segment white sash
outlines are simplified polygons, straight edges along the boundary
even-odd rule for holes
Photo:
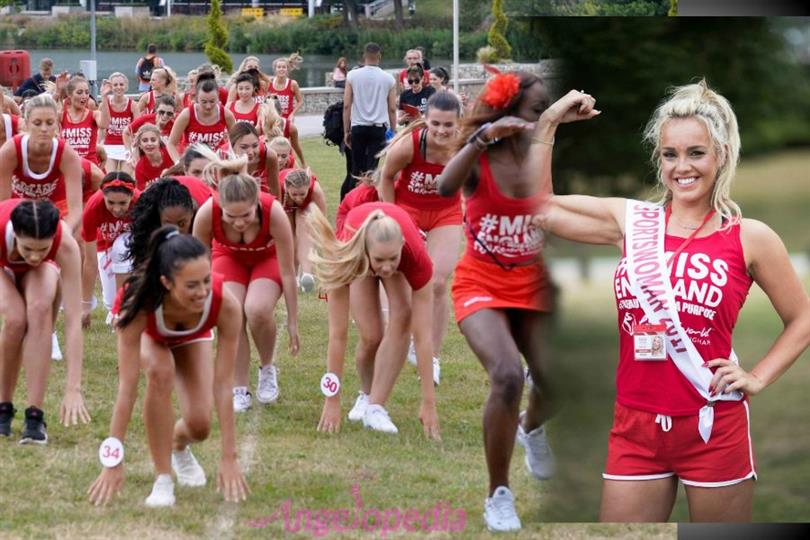
[[[701,436],[705,443],[709,441],[713,426],[715,401],[740,401],[744,396],[738,391],[710,396],[708,387],[713,377],[711,369],[703,366],[704,361],[683,328],[677,311],[664,249],[664,238],[666,226],[664,207],[647,202],[628,200],[626,204],[625,245],[627,275],[632,291],[650,324],[666,324],[667,353],[679,370],[708,403],[700,409],[698,428]],[[740,363],[733,349],[729,358],[731,362]]]

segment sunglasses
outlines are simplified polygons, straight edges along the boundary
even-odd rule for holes
[[[161,116],[165,115],[168,116],[172,116],[176,113],[172,111],[157,111],[156,114]]]
[[[421,79],[407,79],[408,83],[412,85],[421,83]]]

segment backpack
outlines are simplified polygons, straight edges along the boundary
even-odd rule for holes
[[[343,110],[343,101],[341,100],[329,106],[324,113],[323,122],[324,132],[323,136],[327,145],[339,146],[344,139]]]
[[[138,70],[138,77],[143,81],[149,81],[157,59],[156,56],[151,59],[147,59],[146,57],[143,57]]]

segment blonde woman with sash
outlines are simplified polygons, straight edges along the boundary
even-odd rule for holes
[[[679,481],[685,485],[691,521],[707,522],[751,521],[755,466],[750,434],[748,401],[782,375],[810,343],[810,300],[790,263],[786,249],[775,232],[759,221],[744,218],[729,194],[739,156],[740,140],[736,117],[728,101],[701,82],[676,88],[655,112],[645,131],[664,196],[657,202],[551,194],[551,154],[558,124],[590,118],[595,101],[589,94],[572,91],[546,110],[536,125],[532,153],[526,168],[550,194],[534,222],[546,231],[571,240],[596,244],[613,244],[624,251],[613,282],[618,310],[620,353],[614,423],[610,433],[599,520],[611,522],[665,521],[670,517]],[[756,282],[768,296],[785,327],[765,355],[742,368],[732,348],[730,337],[751,284]],[[660,338],[666,345],[666,354],[656,354],[655,342]]]

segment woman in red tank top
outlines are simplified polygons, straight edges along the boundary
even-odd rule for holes
[[[15,137],[0,147],[0,201],[13,197],[33,199],[48,199],[58,207],[67,208],[68,212],[65,220],[72,231],[77,232],[81,221],[82,195],[82,172],[80,159],[76,152],[62,140],[56,138],[58,127],[57,107],[50,95],[42,94],[29,100],[26,105],[26,132]]]
[[[85,78],[77,75],[71,78],[66,87],[68,99],[67,99],[60,117],[60,124],[59,137],[65,140],[81,157],[85,158],[98,165],[99,158],[96,152],[99,130],[107,129],[110,120],[109,115],[109,109],[105,109],[93,111],[87,106],[90,99],[89,84]]]
[[[166,67],[161,67],[153,70],[150,79],[151,90],[141,95],[137,104],[138,110],[140,114],[149,114],[155,112],[156,101],[159,96],[164,95],[168,95],[177,99],[177,82],[173,71]]]
[[[128,87],[128,79],[123,73],[115,72],[106,80],[102,82],[101,89],[102,98],[100,108],[109,118],[109,123],[104,136],[103,143],[107,156],[105,168],[111,172],[122,170],[131,174],[133,170],[129,164],[129,152],[125,145],[123,135],[132,121],[140,115],[136,102],[125,95]]]
[[[173,166],[174,162],[161,138],[159,128],[153,124],[145,124],[138,131],[135,137],[135,146],[140,156],[135,165],[135,178],[137,182],[137,188],[143,192],[150,184],[163,176],[163,172]]]
[[[306,167],[306,164],[299,138],[298,128],[288,119],[283,118],[279,113],[279,104],[277,99],[268,99],[262,108],[261,120],[262,124],[262,132],[265,139],[269,142],[283,137],[288,140],[288,145],[295,153],[302,163],[302,167]],[[293,165],[288,165],[279,169],[294,166],[294,160],[292,160]]]
[[[462,236],[462,214],[460,193],[453,197],[442,197],[438,192],[438,178],[455,151],[454,141],[457,131],[460,113],[460,102],[450,93],[437,93],[428,100],[425,118],[412,123],[397,135],[387,148],[380,183],[381,200],[399,205],[411,216],[419,229],[426,233],[427,247],[434,265],[433,282],[435,316],[433,335],[434,382],[439,383],[441,348],[450,313],[447,291],[447,282],[459,258]],[[409,353],[409,362],[416,359]]]
[[[277,373],[273,360],[276,337],[276,326],[273,314],[275,306],[283,291],[288,315],[287,320],[290,352],[297,355],[299,345],[292,233],[281,206],[272,195],[260,192],[254,178],[245,174],[224,176],[218,183],[218,195],[202,206],[195,219],[194,235],[213,248],[213,269],[223,275],[225,286],[244,307],[246,327],[250,328],[260,359],[259,377],[256,389],[258,402],[273,403],[278,399]],[[243,327],[241,353],[237,361],[233,392],[234,408],[238,413],[251,407],[251,395],[248,389],[250,350],[246,329]]]
[[[534,75],[520,72],[498,75],[487,83],[471,116],[465,120],[462,134],[468,141],[447,164],[439,179],[438,192],[445,196],[453,196],[461,190],[465,200],[467,248],[456,269],[452,289],[455,317],[466,340],[488,373],[490,389],[484,413],[484,442],[489,475],[489,486],[484,515],[487,526],[492,531],[520,530],[521,525],[509,486],[508,474],[516,431],[520,443],[526,448],[528,469],[536,479],[547,479],[553,474],[554,464],[543,427],[550,414],[548,384],[542,367],[549,361],[545,338],[550,330],[551,286],[541,258],[542,234],[530,221],[540,205],[540,190],[520,171],[532,141],[528,128],[548,105],[548,92],[542,81]],[[521,415],[519,410],[524,378],[521,355],[525,358],[532,381],[527,410]]]
[[[349,212],[339,238],[318,207],[311,207],[307,217],[315,248],[311,256],[321,287],[328,292],[329,340],[327,354],[327,371],[341,379],[347,342],[350,301],[359,336],[356,353],[356,363],[361,384],[361,390],[348,416],[351,421],[362,421],[366,428],[386,433],[399,432],[384,407],[406,358],[409,333],[413,332],[421,383],[421,402],[419,415],[426,437],[438,439],[440,435],[432,373],[430,330],[432,326],[432,265],[419,232],[408,215],[391,203],[378,202],[359,205]],[[338,432],[341,421],[340,394],[326,398],[318,427],[319,431]],[[387,324],[383,320],[380,303],[380,281],[388,297],[389,313]]]
[[[231,400],[233,372],[242,320],[240,304],[228,291],[223,290],[220,276],[212,273],[209,251],[198,239],[178,232],[177,228],[169,226],[157,230],[151,238],[147,263],[138,268],[119,293],[117,301],[118,367],[118,390],[110,427],[110,436],[116,438],[119,445],[124,440],[136,398],[141,365],[145,366],[147,383],[144,401],[144,419],[157,480],[144,504],[149,507],[173,507],[175,500],[172,470],[181,486],[203,486],[206,482],[206,474],[191,452],[190,445],[208,438],[211,428],[211,408],[215,407],[218,416],[222,449],[217,478],[217,488],[222,491],[226,502],[246,499],[248,488],[238,463],[235,422]],[[120,462],[104,469],[89,489],[90,501],[96,504],[105,504],[121,489],[124,479],[124,465]],[[176,424],[172,400],[172,389],[177,391],[181,418]],[[214,327],[217,331],[217,354],[214,360],[212,346]]]
[[[247,172],[259,182],[262,191],[271,193],[275,196],[279,197],[278,166],[278,159],[276,153],[267,147],[266,143],[261,139],[252,125],[242,122],[237,122],[229,132],[229,139],[232,151],[237,156],[247,156]]]
[[[248,73],[242,73],[236,77],[236,93],[237,99],[229,103],[227,108],[233,115],[237,122],[246,122],[250,124],[259,131],[261,130],[261,124],[259,118],[259,113],[261,105],[254,99],[258,91],[259,87],[258,79]]]
[[[297,68],[302,60],[300,56],[295,53],[287,58],[278,58],[273,63],[274,76],[270,85],[269,90],[270,94],[277,97],[280,107],[280,112],[281,116],[293,123],[295,115],[303,105],[303,100],[300,88],[297,82],[289,77],[289,73]]]
[[[228,131],[233,127],[235,120],[232,113],[219,103],[217,82],[213,73],[202,73],[198,75],[195,91],[195,102],[191,107],[184,109],[176,119],[168,143],[168,150],[174,161],[179,160],[181,154],[187,146],[197,142],[205,144],[215,151],[221,141],[227,138]]]
[[[687,493],[690,519],[697,521],[750,521],[752,517],[753,482],[756,476],[747,397],[758,394],[787,370],[808,345],[810,330],[810,301],[778,236],[766,224],[741,217],[740,209],[729,196],[741,145],[736,117],[728,101],[701,82],[675,88],[659,106],[647,126],[644,139],[650,143],[664,197],[657,203],[581,196],[558,196],[551,193],[551,144],[535,145],[526,169],[547,194],[548,201],[534,221],[545,230],[571,240],[617,246],[625,252],[617,270],[614,289],[619,314],[620,354],[614,424],[609,438],[600,512],[600,521],[668,521],[681,480]],[[733,328],[752,282],[760,285],[785,325],[781,334],[760,360],[743,369],[730,345]],[[552,143],[558,124],[594,117],[594,98],[574,90],[546,110],[537,123],[534,138]],[[648,343],[659,336],[666,342],[666,353],[655,357]]]
[[[280,200],[289,219],[294,237],[296,261],[296,273],[299,277],[299,284],[304,292],[313,292],[315,283],[312,273],[312,266],[309,256],[312,246],[312,242],[305,219],[307,209],[313,204],[319,208],[322,214],[326,215],[326,197],[317,180],[310,170],[298,169],[286,169],[280,173],[280,183],[279,188],[281,193]]]
[[[79,247],[70,232],[60,220],[58,209],[49,201],[35,201],[13,199],[0,202],[0,315],[4,327],[0,335],[0,356],[3,360],[3,376],[0,380],[0,437],[11,437],[11,424],[15,412],[12,401],[23,357],[26,363],[27,404],[20,443],[46,445],[48,440],[42,407],[44,402],[51,359],[51,335],[60,302],[64,307],[67,342],[66,385],[60,412],[60,423],[67,425],[90,421],[81,393],[83,350],[83,339],[81,327],[81,276]],[[46,308],[32,309],[32,303]]]

